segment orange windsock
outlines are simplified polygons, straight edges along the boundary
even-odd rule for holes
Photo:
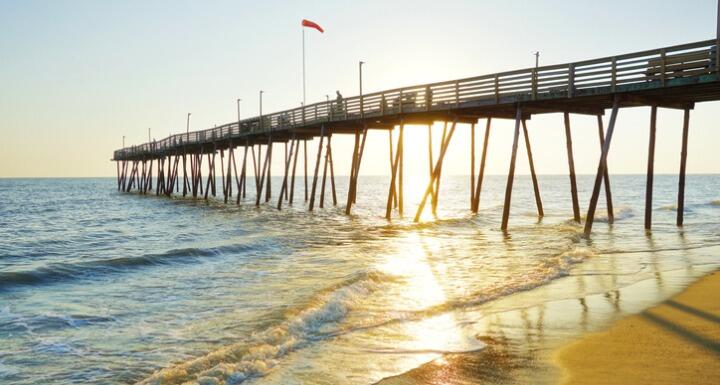
[[[301,23],[302,26],[305,27],[313,28],[317,30],[322,33],[324,33],[324,31],[322,27],[316,23],[305,19],[303,19]]]

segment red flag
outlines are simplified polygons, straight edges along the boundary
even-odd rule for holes
[[[313,28],[317,30],[322,33],[324,33],[324,32],[323,28],[316,23],[305,19],[303,19],[301,23],[302,26],[304,27],[308,27]]]

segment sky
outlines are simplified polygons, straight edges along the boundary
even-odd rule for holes
[[[204,129],[237,120],[236,99],[242,97],[241,114],[245,117],[258,115],[258,90],[264,90],[263,109],[266,113],[299,106],[302,99],[301,19],[306,18],[321,24],[326,33],[306,30],[307,103],[320,101],[340,90],[346,97],[358,94],[357,61],[364,60],[363,87],[365,92],[479,75],[534,66],[533,51],[540,51],[540,65],[571,62],[715,38],[717,0],[663,1],[498,0],[390,1],[147,1],[64,1],[0,0],[0,177],[86,177],[115,175],[112,151],[126,145],[147,142],[149,127],[156,140],[185,130],[187,112],[192,112],[190,130]],[[610,173],[644,173],[646,168],[650,108],[633,108],[620,111],[609,160]],[[691,113],[688,158],[688,173],[720,173],[719,102],[699,104]],[[536,115],[528,123],[536,169],[539,174],[567,174],[567,162],[562,114]],[[678,173],[683,112],[661,109],[658,116],[655,173]],[[594,175],[600,151],[594,117],[571,115],[577,173]],[[493,122],[486,173],[507,174],[514,122],[499,120]],[[386,131],[369,133],[361,174],[376,175],[389,173]],[[407,126],[405,157],[422,160],[406,162],[406,174],[427,174],[427,128]],[[459,125],[443,167],[446,174],[469,174],[469,126]],[[337,174],[349,174],[352,145],[351,136],[333,136],[333,154]],[[529,173],[522,142],[519,147],[517,174]],[[476,131],[478,156],[484,128],[482,120]],[[279,175],[283,165],[275,161],[272,174]],[[437,125],[435,144],[442,128]]]

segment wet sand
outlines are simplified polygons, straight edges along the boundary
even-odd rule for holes
[[[605,331],[588,335],[577,341],[560,349],[555,356],[556,363],[564,370],[563,384],[716,384],[720,382],[720,272],[715,272],[696,282],[683,292],[641,313],[618,321]]]

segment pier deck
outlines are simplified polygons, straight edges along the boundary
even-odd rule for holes
[[[352,166],[347,213],[355,199],[353,193],[364,146],[364,137],[368,129],[400,130],[394,161],[391,154],[391,184],[388,200],[388,219],[391,206],[402,212],[402,134],[404,125],[428,125],[437,121],[452,122],[449,132],[442,141],[440,154],[430,172],[431,180],[416,218],[421,214],[426,198],[431,197],[433,210],[437,203],[437,191],[444,153],[457,123],[473,124],[483,118],[487,119],[486,147],[491,118],[515,119],[515,132],[502,227],[506,229],[519,131],[522,123],[527,148],[530,150],[525,123],[533,114],[564,113],[565,120],[575,219],[580,222],[577,200],[568,114],[586,114],[598,116],[602,152],[595,187],[588,211],[586,229],[589,234],[601,184],[604,178],[609,207],[612,203],[605,163],[618,110],[625,107],[652,106],[654,115],[658,107],[685,110],[678,223],[682,225],[682,197],[684,186],[684,164],[686,153],[688,116],[695,103],[720,100],[720,89],[718,39],[698,42],[578,62],[530,68],[455,80],[400,88],[318,103],[228,123],[214,128],[169,136],[163,140],[124,148],[114,152],[113,160],[118,162],[118,188],[129,192],[137,178],[137,187],[144,192],[152,188],[152,166],[146,171],[145,162],[168,160],[168,170],[159,171],[164,180],[161,188],[166,195],[174,184],[179,191],[178,158],[183,160],[183,194],[199,181],[202,194],[202,177],[199,173],[203,155],[207,155],[213,167],[216,152],[228,151],[227,170],[223,170],[223,191],[232,195],[230,158],[235,163],[234,148],[241,146],[247,149],[241,175],[235,173],[238,189],[245,191],[247,152],[249,146],[255,161],[255,146],[267,148],[264,169],[259,158],[254,167],[258,201],[265,176],[269,174],[273,143],[290,143],[290,158],[294,148],[296,166],[300,143],[318,136],[327,138],[325,161],[333,173],[330,140],[331,134],[354,134],[356,143]],[[484,166],[483,162],[476,182],[473,169],[471,209],[476,212]],[[605,135],[602,119],[605,109],[613,109]],[[539,192],[535,181],[538,215],[543,216]],[[322,138],[315,169],[316,183],[322,148]],[[186,156],[191,156],[191,176],[187,177]],[[652,163],[652,157],[648,164],[650,200]],[[291,161],[285,156],[286,183]],[[283,186],[278,208],[287,192]],[[129,181],[127,162],[132,163]],[[142,162],[142,180],[137,164]],[[175,170],[169,159],[175,156]],[[315,186],[313,182],[312,210]],[[268,185],[266,201],[270,198]],[[215,174],[208,175],[214,182]]]

